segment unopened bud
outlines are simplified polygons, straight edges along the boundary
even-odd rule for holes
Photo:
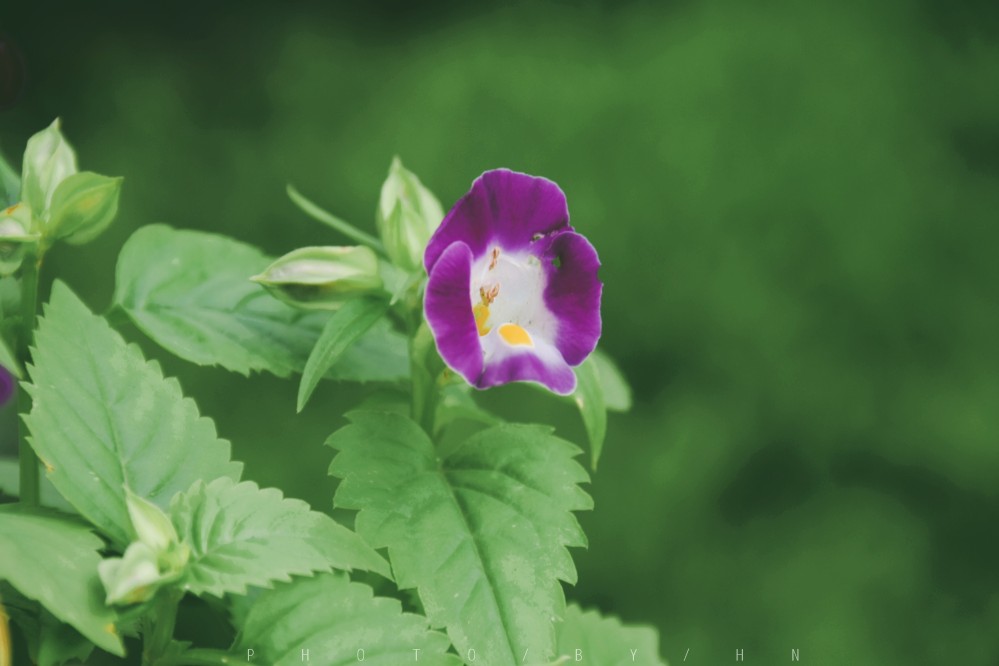
[[[20,266],[28,249],[38,241],[39,236],[31,231],[32,218],[30,208],[24,204],[17,204],[0,212],[0,277],[13,274]]]
[[[441,222],[444,216],[440,202],[420,181],[416,175],[404,168],[397,156],[393,161],[387,178],[382,187],[376,217],[377,227],[389,258],[398,266],[408,271],[416,271],[422,268],[423,255],[430,238]]]
[[[81,172],[70,176],[63,180],[56,189],[51,201],[48,221],[44,226],[44,232],[47,238],[62,239],[71,244],[83,244],[95,238],[109,226],[117,212],[122,179],[104,176],[91,172]]]
[[[346,247],[308,247],[295,250],[276,260],[260,274],[250,278],[264,286],[276,297],[295,306],[311,309],[336,309],[345,301],[360,295],[382,290],[383,282],[380,275],[377,257],[371,249],[363,246]]]
[[[56,189],[61,182],[77,171],[76,154],[60,132],[60,122],[57,118],[50,126],[34,135],[28,140],[24,156],[22,174],[22,199],[29,204],[37,216],[48,210]]]

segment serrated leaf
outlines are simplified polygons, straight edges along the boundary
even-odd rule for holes
[[[607,412],[603,390],[598,370],[591,356],[575,369],[577,380],[577,386],[572,397],[580,412],[589,439],[591,458],[591,468],[596,469],[606,436],[607,422]]]
[[[586,539],[572,511],[592,508],[592,499],[577,485],[588,480],[585,470],[572,459],[581,451],[541,426],[499,425],[473,435],[441,460],[430,439],[416,423],[396,413],[354,412],[348,415],[351,424],[333,434],[327,444],[339,450],[329,472],[342,480],[335,497],[336,506],[359,510],[355,529],[375,548],[387,547],[399,588],[417,588],[432,626],[444,626],[460,655],[474,648],[480,665],[518,665],[527,650],[536,664],[554,656],[555,624],[564,612],[564,597],[559,580],[575,583],[576,572],[566,546],[586,546]]]
[[[183,586],[196,595],[209,594],[221,597],[227,593],[245,593],[248,586],[264,586],[276,581],[288,581],[292,575],[306,575],[317,571],[363,569],[389,575],[387,563],[355,533],[340,525],[327,515],[313,511],[301,500],[285,498],[278,489],[261,489],[253,482],[234,483],[231,479],[221,478],[206,484],[199,482],[172,502],[170,514],[182,541],[192,549]]]
[[[307,650],[310,661],[327,664],[344,664],[361,662],[375,666],[394,666],[415,661],[418,653],[418,663],[434,666],[459,666],[462,662],[453,655],[446,653],[449,643],[443,634],[429,630],[425,617],[402,612],[400,601],[373,596],[371,587],[349,581],[344,575],[325,574],[307,579],[299,579],[265,592],[258,598],[247,616],[236,641],[233,651],[243,656],[252,648],[254,661],[279,666],[303,663],[302,651]]]
[[[616,617],[604,617],[594,611],[584,611],[574,603],[566,609],[565,621],[558,628],[558,655],[570,663],[598,664],[602,666],[666,666],[659,654],[658,633],[653,627],[623,625]]]
[[[137,230],[123,247],[117,263],[114,303],[123,309],[138,328],[171,353],[198,365],[218,365],[247,376],[251,371],[267,371],[283,378],[301,371],[330,314],[300,310],[275,299],[249,278],[265,269],[273,260],[251,246],[217,234],[171,228],[165,225],[150,225]],[[364,381],[400,381],[409,374],[404,338],[386,326],[374,328],[346,352],[331,377]]]
[[[25,596],[38,601],[59,620],[71,625],[101,648],[119,656],[124,655],[124,648],[115,626],[115,615],[104,605],[102,590],[97,574],[97,565],[100,560],[99,550],[104,543],[84,525],[53,512],[25,509],[19,505],[0,505],[0,579],[6,579]]]
[[[598,348],[593,353],[590,358],[597,368],[607,409],[611,411],[626,412],[632,408],[632,394],[631,389],[623,374],[611,357]]]
[[[24,384],[34,400],[31,413],[24,418],[32,434],[32,445],[45,465],[51,483],[80,513],[123,548],[134,536],[126,505],[125,487],[165,509],[174,494],[187,489],[197,480],[224,476],[239,478],[242,464],[230,461],[230,443],[217,437],[214,422],[200,415],[192,399],[183,397],[177,380],[164,378],[158,364],[145,360],[137,346],[127,344],[104,319],[91,313],[67,286],[57,280],[36,332],[30,384]]]
[[[309,356],[302,375],[297,398],[297,411],[301,412],[318,383],[354,343],[385,315],[389,306],[386,301],[369,298],[357,298],[348,302],[330,317]]]
[[[7,610],[10,618],[20,629],[27,648],[27,652],[32,664],[39,666],[58,666],[71,660],[85,661],[93,651],[95,645],[71,626],[60,621],[36,601],[28,598],[7,583],[0,583],[0,610]],[[0,653],[3,648],[3,638],[0,634]],[[119,633],[124,634],[120,627],[121,621],[119,617]]]

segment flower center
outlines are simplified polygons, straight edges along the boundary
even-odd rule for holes
[[[537,338],[549,340],[554,337],[556,321],[545,305],[544,295],[547,279],[540,258],[530,253],[517,254],[504,252],[498,247],[494,247],[489,253],[479,259],[472,267],[471,293],[475,323],[480,337],[487,336],[495,327],[500,338],[508,345],[533,347]]]

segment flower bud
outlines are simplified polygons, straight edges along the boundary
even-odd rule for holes
[[[37,215],[42,215],[49,207],[56,189],[61,182],[78,171],[75,153],[60,132],[60,119],[56,119],[49,127],[33,135],[27,142],[23,163],[21,193],[22,199],[30,205]]]
[[[98,574],[105,588],[107,604],[131,604],[144,602],[151,598],[162,585],[179,577],[181,570],[161,570],[157,553],[145,543],[135,542],[128,546],[122,558],[107,558],[98,563]]]
[[[167,550],[170,546],[178,541],[178,536],[172,523],[164,511],[151,502],[133,493],[130,489],[126,488],[126,506],[138,541],[147,545],[155,552],[159,553]]]
[[[109,226],[117,212],[122,179],[104,176],[91,172],[80,172],[72,175],[63,180],[56,189],[51,202],[48,221],[43,228],[47,238],[63,239],[72,244],[82,244],[88,242],[97,236]]]
[[[27,249],[38,241],[38,235],[30,232],[32,219],[30,208],[24,204],[17,204],[0,212],[0,277],[11,275],[20,267]]]
[[[359,295],[382,290],[383,284],[379,271],[377,257],[371,249],[363,246],[346,247],[306,247],[295,250],[278,259],[260,274],[251,278],[265,287],[276,297],[294,306],[310,309],[337,309],[343,302]]]
[[[416,175],[404,168],[397,156],[393,161],[387,179],[382,187],[376,217],[377,227],[389,258],[398,266],[408,271],[421,270],[424,251],[431,236],[440,224],[444,216],[441,205],[434,195],[424,187]]]

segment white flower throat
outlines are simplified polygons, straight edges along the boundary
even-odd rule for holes
[[[477,329],[480,336],[485,337],[495,329],[500,338],[508,345],[515,347],[534,347],[536,338],[548,343],[553,339],[556,328],[556,320],[545,306],[544,297],[547,278],[540,259],[535,255],[528,253],[519,254],[504,252],[498,247],[494,247],[487,254],[473,263],[471,271],[471,300]]]

